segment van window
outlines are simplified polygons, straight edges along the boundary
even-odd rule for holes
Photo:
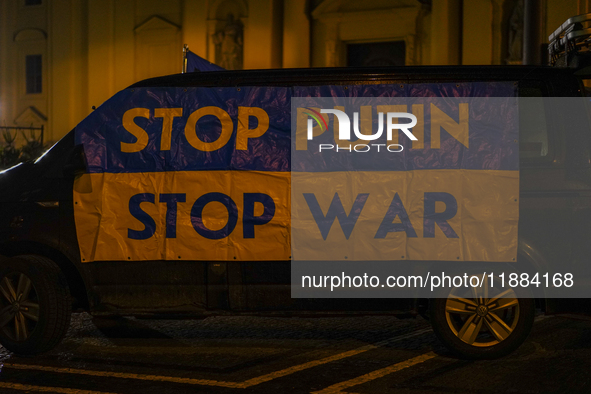
[[[519,137],[519,143],[520,157],[523,159],[536,159],[548,157],[549,140],[548,142],[548,127],[541,88],[519,88],[519,128],[520,132]]]

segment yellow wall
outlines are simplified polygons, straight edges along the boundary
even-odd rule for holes
[[[433,0],[431,8],[415,0],[374,0],[370,2],[345,0],[44,0],[41,6],[26,7],[23,0],[0,0],[0,125],[46,125],[46,141],[59,139],[97,106],[117,91],[143,78],[181,72],[182,44],[203,57],[215,62],[215,45],[213,36],[230,10],[244,25],[244,69],[275,68],[346,66],[346,44],[403,40],[406,44],[406,64],[454,65],[459,64],[503,64],[506,56],[506,28],[507,10],[518,0]],[[543,5],[544,25],[542,29],[546,37],[568,17],[591,10],[590,0],[541,0]],[[25,94],[25,57],[29,54],[43,54],[43,93]]]
[[[463,23],[462,30],[471,32],[468,34],[463,34],[461,38],[462,42],[462,64],[471,65],[492,64],[492,5],[491,0],[473,0],[473,1],[463,1]]]

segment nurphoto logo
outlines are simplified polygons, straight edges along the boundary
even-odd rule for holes
[[[401,130],[410,140],[414,141],[418,140],[409,129],[413,128],[417,124],[417,120],[416,116],[410,113],[402,112],[387,112],[385,118],[383,112],[378,112],[378,130],[374,133],[365,134],[360,131],[360,127],[359,112],[353,112],[353,130],[354,134],[359,140],[368,141],[374,141],[382,137],[385,128],[386,130],[387,140],[391,142],[394,130]],[[320,112],[306,106],[304,113],[309,116],[307,120],[307,140],[311,141],[314,137],[314,121],[320,127],[322,132],[328,129],[328,124],[322,114],[333,114],[338,122],[338,136],[339,140],[351,140],[351,122],[349,116],[343,111],[336,109],[320,109]],[[361,153],[369,152],[374,146],[379,153],[381,147],[385,147],[388,152],[402,152],[403,146],[399,144],[357,144],[344,147],[337,144],[319,144],[319,151],[336,149],[336,151],[344,150]],[[411,121],[407,123],[393,123],[402,119],[407,119]]]

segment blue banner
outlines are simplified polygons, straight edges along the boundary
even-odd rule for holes
[[[290,171],[291,135],[291,97],[322,97],[366,99],[370,97],[388,99],[406,97],[403,102],[412,112],[412,104],[420,102],[424,104],[423,116],[428,120],[432,117],[430,101],[436,102],[439,111],[459,123],[457,100],[446,106],[442,97],[457,98],[462,96],[467,104],[471,97],[515,97],[516,86],[512,81],[487,83],[331,86],[298,87],[186,88],[140,88],[123,90],[112,97],[80,123],[76,129],[76,142],[84,145],[90,173],[108,172],[118,173],[169,171],[223,170]],[[470,123],[469,148],[447,132],[441,131],[437,142],[445,149],[433,150],[428,142],[417,148],[401,137],[400,144],[409,149],[398,155],[356,155],[354,167],[343,154],[326,152],[317,161],[311,156],[294,165],[294,171],[327,171],[354,168],[358,170],[401,170],[442,168],[513,169],[517,167],[517,152],[510,147],[517,136],[515,125],[516,112],[507,106],[511,104],[508,100],[504,106],[489,105],[483,100],[476,106],[470,107]],[[505,132],[502,140],[491,139],[490,129],[504,126],[514,128]],[[430,142],[429,124],[426,120],[424,127],[424,140]],[[333,138],[331,132],[321,136],[327,143]],[[375,108],[372,125],[376,124],[378,120]],[[328,127],[332,130],[335,125],[333,120],[329,120]],[[380,165],[376,168],[376,159]]]

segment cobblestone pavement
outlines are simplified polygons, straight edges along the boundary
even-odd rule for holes
[[[0,393],[51,392],[70,394],[109,393],[349,393],[375,394],[382,393],[500,393],[591,392],[591,378],[588,371],[591,362],[591,318],[581,315],[539,316],[527,342],[510,356],[498,360],[471,362],[450,357],[436,339],[427,322],[421,318],[400,320],[394,317],[378,316],[327,318],[213,317],[202,320],[92,319],[89,314],[74,314],[68,336],[56,350],[38,357],[16,357],[0,348],[3,364],[0,374]]]

